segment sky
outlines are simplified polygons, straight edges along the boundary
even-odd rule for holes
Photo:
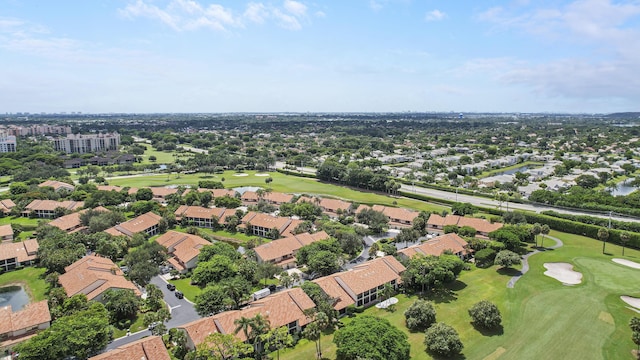
[[[272,0],[108,0],[72,1],[0,0],[0,113],[29,112],[137,113],[302,112],[402,112],[406,111],[607,113],[640,110],[640,1],[582,0],[522,0],[502,1],[480,0]]]

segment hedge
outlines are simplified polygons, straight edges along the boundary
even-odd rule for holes
[[[542,210],[541,214],[548,215],[554,217],[575,221],[588,224],[591,224],[603,227],[608,227],[610,220],[611,222],[611,227],[615,229],[628,231],[635,232],[640,232],[640,223],[620,221],[621,220],[611,220],[604,218],[595,217],[586,215],[577,215],[561,213],[556,212],[551,210],[543,211]]]
[[[287,170],[278,168],[276,171],[283,174],[288,175],[296,176],[300,177],[311,178],[316,178],[316,175],[312,174],[298,172],[292,171]]]

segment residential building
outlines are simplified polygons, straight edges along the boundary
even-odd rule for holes
[[[7,224],[5,225],[0,225],[0,242],[9,242],[13,241],[13,230],[11,224]]]
[[[437,214],[431,214],[427,222],[427,228],[434,230],[443,230],[445,225],[456,225],[460,227],[469,226],[475,229],[477,235],[485,237],[491,232],[501,228],[503,224],[498,222],[492,223],[484,219],[465,217],[462,216],[449,214],[444,217]]]
[[[356,213],[359,213],[365,209],[372,209],[379,212],[383,213],[389,219],[389,223],[390,227],[397,228],[402,228],[411,227],[415,218],[419,215],[419,212],[402,208],[388,207],[380,205],[375,205],[372,207],[365,205],[360,205],[356,211]]]
[[[51,317],[47,300],[43,300],[38,302],[27,304],[20,310],[14,312],[10,305],[0,308],[0,350],[7,349],[12,346],[27,339],[39,330],[43,330],[50,327]]]
[[[335,299],[334,308],[341,314],[345,313],[347,307],[351,305],[360,306],[367,306],[376,302],[380,297],[379,293],[383,290],[385,285],[388,284],[396,288],[401,281],[401,275],[405,268],[401,263],[392,256],[385,256],[361,264],[346,272],[341,272],[313,280],[313,282],[317,283],[331,298]]]
[[[121,346],[115,349],[90,358],[88,360],[169,360],[171,359],[162,339],[160,336],[150,336]]]
[[[105,230],[105,232],[115,236],[122,236],[122,235],[130,237],[137,233],[144,233],[149,236],[155,235],[158,231],[158,226],[162,217],[152,212],[148,212],[135,218]]]
[[[65,273],[59,276],[58,280],[60,284],[65,290],[68,297],[78,294],[85,294],[89,300],[101,301],[105,291],[109,289],[128,289],[133,291],[136,295],[140,296],[141,294],[137,287],[131,282],[125,279],[124,275],[118,266],[109,259],[93,255],[89,255],[84,257],[65,268]]]
[[[97,188],[100,191],[114,191],[119,192],[126,188],[110,185],[98,185]],[[137,193],[138,189],[138,188],[133,187],[129,187],[127,191],[128,196],[129,195],[133,195]]]
[[[21,242],[6,242],[0,243],[0,271],[8,271],[20,267],[27,266],[35,263],[38,257],[37,255],[39,246],[37,240],[33,239],[29,239]]]
[[[120,144],[120,135],[117,133],[98,134],[69,134],[63,138],[56,138],[52,139],[54,150],[69,153],[90,153],[112,151],[117,151]]]
[[[51,187],[57,192],[63,189],[71,192],[75,190],[75,186],[67,183],[54,180],[48,180],[38,185],[38,187]]]
[[[199,253],[201,248],[212,243],[196,235],[170,230],[156,239],[155,241],[166,248],[171,257],[167,260],[173,268],[183,273],[196,267]]]
[[[15,203],[10,199],[3,199],[5,200],[0,200],[0,212],[7,214],[15,207]]]
[[[73,233],[87,229],[86,226],[83,226],[80,219],[81,215],[85,213],[91,209],[84,209],[84,210],[59,217],[49,222],[48,225],[56,227],[68,233]],[[97,207],[91,210],[105,212],[109,212],[109,210],[103,207]]]
[[[305,233],[293,235],[266,243],[254,248],[258,263],[269,262],[273,263],[285,269],[293,268],[297,266],[295,256],[296,252],[302,247],[310,244],[314,242],[331,238],[325,231],[321,231],[313,234]]]
[[[272,329],[287,326],[291,333],[299,332],[312,320],[305,315],[305,311],[316,306],[301,288],[294,288],[279,292],[253,302],[248,306],[240,310],[227,311],[189,323],[179,327],[186,335],[188,348],[193,349],[198,345],[204,342],[206,337],[212,333],[231,334],[243,342],[248,340],[243,332],[235,332],[236,325],[234,321],[242,317],[252,318],[259,314],[267,318]]]
[[[280,234],[276,238],[283,236],[289,236],[297,226],[304,221],[283,217],[273,216],[268,214],[253,212],[249,212],[242,218],[240,228],[246,228],[250,226],[252,234],[261,237],[272,237],[274,229]]]
[[[4,133],[0,133],[0,153],[16,152],[16,145],[17,147],[16,137],[12,135],[8,135]]]
[[[429,256],[439,256],[448,251],[462,259],[466,258],[471,251],[468,247],[468,243],[455,233],[450,233],[441,235],[417,245],[408,247],[397,251],[398,256],[409,259],[416,255]]]
[[[60,208],[66,211],[76,211],[84,206],[84,202],[80,201],[65,201],[43,200],[34,200],[27,205],[22,213],[23,217],[50,218],[54,218],[56,215],[56,209]]]
[[[294,195],[277,192],[265,192],[263,195],[262,199],[268,203],[274,205],[279,206],[285,203],[289,203],[293,200],[294,196]]]
[[[226,217],[235,215],[236,209],[216,208],[209,208],[198,206],[193,206],[181,205],[174,213],[177,221],[186,221],[186,223],[197,227],[212,228],[217,224],[226,224]]]
[[[178,193],[178,189],[176,188],[162,187],[152,187],[150,188],[153,194],[153,196],[152,200],[162,203],[165,203],[166,201],[167,196]]]

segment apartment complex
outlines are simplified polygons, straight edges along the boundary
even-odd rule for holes
[[[69,134],[63,138],[56,138],[52,139],[54,150],[69,153],[89,153],[111,151],[117,151],[120,144],[120,134],[113,132],[115,133],[97,134]]]
[[[15,152],[16,152],[16,137],[12,135],[8,135],[4,133],[0,133],[0,153]]]

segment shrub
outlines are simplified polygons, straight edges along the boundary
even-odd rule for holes
[[[493,262],[496,256],[496,251],[490,248],[485,248],[475,253],[475,258],[476,264],[479,268],[480,267],[490,266]]]

